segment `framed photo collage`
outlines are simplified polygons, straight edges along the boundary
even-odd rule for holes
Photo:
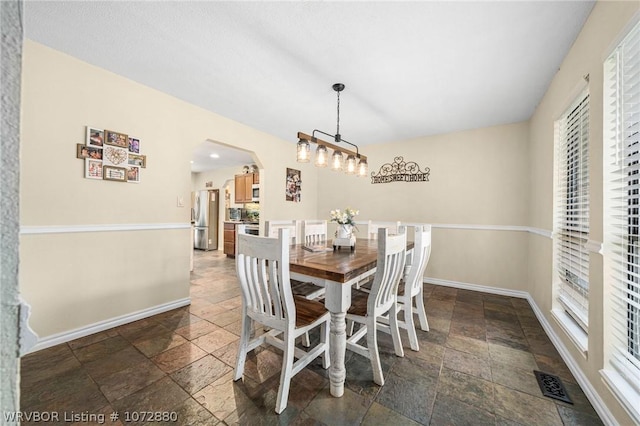
[[[84,177],[88,179],[106,180],[122,182],[139,183],[141,178],[141,169],[146,167],[146,155],[141,155],[140,148],[141,143],[139,139],[119,132],[87,126],[85,144],[77,144],[77,150],[76,157],[85,160],[85,168]]]

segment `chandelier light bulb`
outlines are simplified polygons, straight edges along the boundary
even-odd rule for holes
[[[334,171],[342,171],[343,167],[343,162],[344,162],[342,153],[337,150],[333,153],[331,163],[331,169]]]
[[[310,161],[310,146],[309,142],[301,138],[297,144],[297,162],[306,163]]]
[[[356,159],[354,155],[348,155],[346,159],[346,174],[352,175],[356,174],[357,165],[356,163]]]
[[[327,167],[329,154],[326,146],[319,144],[318,145],[316,150],[315,165],[315,166],[320,167]]]
[[[368,165],[366,160],[361,158],[358,165],[358,176],[361,177],[366,177],[368,174]]]

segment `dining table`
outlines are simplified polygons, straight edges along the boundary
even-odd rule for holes
[[[324,250],[310,251],[302,244],[295,244],[290,247],[290,275],[292,279],[310,282],[325,288],[325,306],[330,313],[330,360],[329,375],[331,396],[340,397],[344,394],[344,384],[346,376],[345,362],[346,346],[346,314],[351,304],[351,290],[353,285],[375,274],[378,254],[378,239],[362,239],[358,238],[353,249],[346,247],[333,248],[329,246]],[[413,247],[413,242],[407,242],[408,254]]]

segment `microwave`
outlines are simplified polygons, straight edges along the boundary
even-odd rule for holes
[[[259,195],[260,189],[258,184],[253,184],[252,187],[252,202],[259,202]]]

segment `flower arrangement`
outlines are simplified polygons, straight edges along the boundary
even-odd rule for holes
[[[331,210],[330,215],[330,221],[335,222],[341,225],[350,225],[355,227],[355,222],[354,218],[359,214],[359,210],[355,210],[348,207],[343,211],[339,209]]]

